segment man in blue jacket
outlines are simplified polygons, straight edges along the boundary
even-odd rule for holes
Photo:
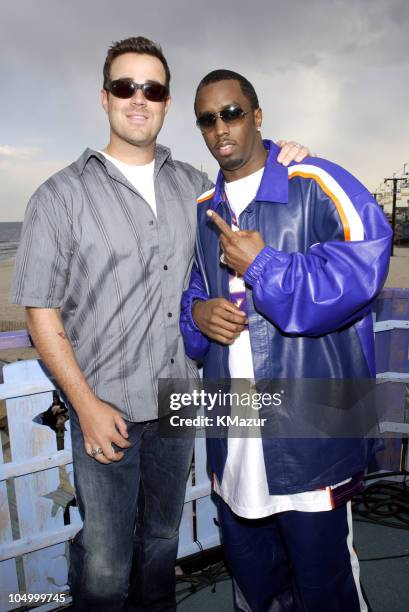
[[[262,114],[254,88],[242,75],[226,70],[215,70],[202,79],[196,92],[195,109],[198,124],[209,150],[221,167],[215,187],[199,199],[196,260],[182,303],[181,326],[188,355],[202,362],[205,379],[367,379],[375,375],[371,304],[386,279],[392,233],[379,206],[361,183],[339,166],[319,158],[309,158],[285,168],[276,163],[277,146],[260,136]],[[362,486],[362,475],[375,446],[370,440],[358,438],[285,439],[262,437],[208,439],[208,457],[213,473],[226,559],[234,578],[237,610],[257,612],[277,610],[346,611],[369,610],[360,585],[358,560],[352,546],[351,496]]]

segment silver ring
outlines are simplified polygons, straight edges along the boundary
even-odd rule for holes
[[[226,265],[227,265],[227,260],[226,262],[224,251],[220,256],[220,258],[219,259],[221,264]]]
[[[99,454],[104,454],[102,449],[103,448],[99,447],[95,449],[92,449],[91,452],[91,456],[94,457]]]

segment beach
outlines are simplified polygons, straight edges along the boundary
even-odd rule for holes
[[[0,331],[2,332],[23,329],[26,327],[24,309],[25,308],[10,304],[9,298],[14,262],[14,258],[0,261]],[[18,359],[35,359],[38,355],[34,348],[23,349],[9,349],[0,351],[0,362],[12,362]]]
[[[25,319],[24,308],[10,304],[9,298],[14,262],[14,258],[0,261],[0,332],[16,330],[25,328]],[[395,246],[394,255],[391,259],[389,271],[385,287],[405,288],[409,288],[409,245],[405,247],[399,247]],[[20,359],[34,359],[38,358],[38,354],[34,348],[21,349],[9,349],[0,351],[0,363],[10,363]],[[5,408],[3,402],[0,402],[0,426],[5,413]]]
[[[0,331],[9,331],[25,328],[24,308],[9,303],[9,296],[14,263],[14,259],[0,260]],[[409,245],[404,247],[400,246],[395,246],[394,255],[391,259],[389,273],[384,287],[409,288]],[[0,360],[5,361],[12,361],[19,358],[35,358],[36,354],[34,349],[15,349],[0,352]]]
[[[385,285],[385,287],[405,288],[409,288],[409,245],[404,247],[394,246],[394,256],[391,258],[389,272]]]
[[[24,308],[10,304],[9,298],[14,262],[14,258],[0,261],[0,331],[5,331],[21,329],[25,328]],[[395,246],[394,255],[390,261],[389,273],[384,287],[409,288],[409,245],[405,247],[399,247]]]

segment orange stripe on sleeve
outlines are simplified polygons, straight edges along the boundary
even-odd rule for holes
[[[289,178],[294,178],[292,177],[299,176],[305,178],[312,178],[319,184],[321,188],[328,196],[334,203],[337,209],[338,213],[340,217],[343,228],[345,241],[350,241],[351,237],[351,233],[349,224],[344,211],[341,204],[338,199],[329,189],[323,182],[321,178],[314,174],[307,173],[296,171],[290,174],[289,173]]]
[[[197,201],[198,204],[202,203],[212,198],[213,198],[214,194],[214,192],[210,194],[200,198]]]

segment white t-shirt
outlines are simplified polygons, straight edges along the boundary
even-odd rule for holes
[[[225,192],[234,216],[232,224],[232,229],[237,231],[239,228],[238,221],[240,215],[255,197],[257,193],[262,176],[264,168],[263,168],[244,178],[233,182],[225,183]],[[246,328],[229,348],[229,368],[231,378],[254,379],[253,365],[249,332]],[[245,301],[245,284],[243,278],[237,274],[230,274],[229,281],[229,288],[231,297],[231,301],[240,307],[243,306],[246,311],[243,301]]]
[[[120,161],[104,152],[105,151],[98,151],[101,153],[112,163],[113,163],[125,177],[135,188],[150,206],[155,216],[157,216],[156,205],[156,200],[154,186],[154,166],[155,160],[147,164],[141,165],[128,164]]]
[[[313,512],[333,509],[331,490],[342,483],[319,490],[287,495],[270,495],[268,488],[261,433],[258,437],[247,437],[245,433],[242,437],[228,438],[228,453],[221,484],[214,476],[214,489],[237,515],[251,519],[261,518],[280,512],[292,510]],[[225,192],[233,215],[232,222],[232,229],[237,231],[239,216],[257,194],[264,168],[242,179],[225,184]],[[230,391],[234,392],[234,378],[254,380],[254,373],[249,330],[245,329],[229,348],[229,367],[232,384]],[[242,277],[237,274],[231,274],[229,279],[230,299],[245,311],[245,284]],[[251,417],[257,417],[256,413],[250,409]]]

